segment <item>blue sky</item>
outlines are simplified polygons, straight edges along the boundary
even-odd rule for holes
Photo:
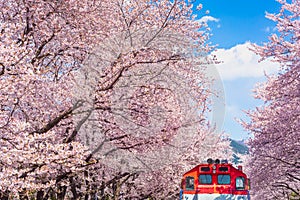
[[[273,0],[197,0],[197,3],[201,3],[203,6],[203,10],[198,14],[202,15],[207,9],[209,11],[208,15],[220,20],[216,23],[209,23],[209,25],[212,29],[213,36],[211,38],[212,42],[219,45],[219,47],[224,48],[228,48],[233,46],[238,43],[244,43],[245,41],[249,41],[259,43],[263,41],[267,41],[267,37],[272,29],[270,27],[274,27],[274,23],[265,17],[265,12],[274,13],[279,13],[280,5],[277,1]]]
[[[222,63],[216,66],[217,72],[220,78],[218,84],[224,88],[224,98],[223,102],[219,104],[213,112],[219,116],[216,123],[227,133],[233,138],[239,140],[249,138],[248,134],[236,120],[237,119],[248,120],[243,110],[253,109],[263,103],[254,99],[252,91],[256,83],[264,81],[264,73],[273,74],[277,72],[279,67],[278,64],[274,63],[269,60],[258,63],[259,57],[252,52],[248,50],[252,43],[261,44],[268,41],[268,37],[275,31],[276,24],[265,17],[266,12],[273,13],[278,13],[280,9],[280,4],[274,0],[197,0],[195,4],[203,4],[203,10],[196,12],[201,21],[205,21],[211,29],[212,36],[209,41],[213,44],[218,44],[217,49],[214,53]],[[219,113],[223,104],[225,114]]]

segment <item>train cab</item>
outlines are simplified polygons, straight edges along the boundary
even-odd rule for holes
[[[249,190],[250,188],[250,182],[246,174],[242,170],[242,166],[235,167],[231,164],[230,164],[225,160],[216,160],[208,159],[206,163],[198,165],[184,174],[182,179],[181,188],[181,199],[184,200],[229,200],[250,200]]]

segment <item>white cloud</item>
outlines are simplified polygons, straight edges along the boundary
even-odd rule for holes
[[[269,31],[270,33],[271,28],[269,26],[265,28],[264,31],[268,33]]]
[[[220,20],[214,17],[210,16],[203,16],[200,20],[199,18],[199,22],[202,23],[206,23],[210,21],[217,22],[221,21]]]
[[[231,114],[231,115],[235,117],[241,113],[241,108],[236,105],[226,105],[226,112]]]
[[[253,52],[248,49],[252,46],[249,42],[245,42],[247,43],[237,45],[229,49],[218,49],[212,54],[216,55],[217,59],[223,62],[216,66],[220,75],[223,80],[232,80],[240,78],[262,77],[265,73],[268,74],[272,74],[278,72],[279,68],[279,64],[271,61],[270,59],[260,62],[258,62],[260,57]]]

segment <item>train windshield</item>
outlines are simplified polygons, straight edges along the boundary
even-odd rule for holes
[[[222,175],[218,175],[218,184],[230,184],[231,178],[230,180],[230,175],[224,174],[220,174]]]
[[[212,184],[212,176],[208,174],[203,174],[199,175],[199,184]]]

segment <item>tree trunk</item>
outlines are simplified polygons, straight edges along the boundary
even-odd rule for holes
[[[120,180],[116,180],[114,184],[113,185],[113,200],[118,200],[120,195],[121,186],[120,182],[122,182]]]
[[[65,198],[67,187],[65,186],[61,186],[63,187],[60,187],[57,193],[57,199],[60,200],[64,200]]]
[[[69,180],[71,184],[71,191],[73,196],[72,200],[76,200],[78,197],[78,195],[76,189],[76,184],[73,177],[70,177]]]
[[[41,200],[44,199],[44,191],[38,191],[36,197],[37,200]]]

